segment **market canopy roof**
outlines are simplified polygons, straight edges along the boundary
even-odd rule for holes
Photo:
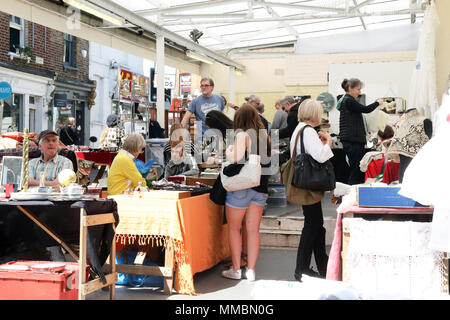
[[[369,30],[392,27],[414,23],[423,17],[422,0],[304,0],[300,1],[284,0],[251,0],[247,1],[237,0],[172,0],[168,1],[158,0],[142,0],[138,1],[122,0],[110,0],[113,2],[187,39],[196,40],[200,45],[212,50],[226,54],[230,49],[282,45],[288,43],[294,43],[300,39],[329,35],[346,32]]]
[[[242,70],[246,68],[233,58],[238,51],[255,52],[262,49],[283,47],[294,52],[297,43],[303,39],[321,37],[360,31],[392,28],[414,24],[423,20],[424,0],[236,0],[55,0],[21,0],[16,2],[28,3],[37,8],[44,8],[61,17],[79,19],[83,24],[119,39],[127,40],[141,47],[155,51],[155,43],[158,38],[164,37],[165,46],[171,48],[166,52],[167,56],[192,62],[200,59],[210,63],[214,61]],[[11,13],[17,10],[10,0],[7,0],[8,9]],[[32,19],[36,16],[32,10]]]

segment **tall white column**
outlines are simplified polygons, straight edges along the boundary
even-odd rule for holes
[[[201,76],[202,78],[207,77],[209,77],[209,65],[205,63],[202,62],[200,65],[200,70]]]
[[[157,77],[156,75],[157,89],[157,119],[161,127],[164,128],[165,116],[165,109],[164,76],[165,64],[164,41],[164,37],[160,35],[157,35],[156,42],[156,69]]]
[[[235,102],[235,67],[231,66],[229,68],[229,98],[228,100],[229,102],[234,104]]]

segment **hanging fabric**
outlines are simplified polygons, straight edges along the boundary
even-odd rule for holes
[[[438,107],[436,76],[435,47],[436,37],[436,30],[439,24],[439,19],[434,2],[430,3],[425,11],[423,23],[420,31],[416,62],[416,66],[413,72],[410,85],[408,104],[409,108],[416,108],[427,118],[432,119],[434,114]]]

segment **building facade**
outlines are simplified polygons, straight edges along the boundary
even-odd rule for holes
[[[9,99],[4,101],[0,114],[1,120],[0,132],[13,131],[21,131],[25,128],[29,128],[30,132],[38,132],[46,128],[56,129],[59,124],[64,124],[68,117],[75,117],[77,126],[82,126],[81,144],[87,144],[89,135],[90,110],[93,105],[96,87],[95,81],[89,80],[89,42],[41,25],[27,21],[23,19],[0,12],[0,28],[7,31],[0,34],[0,80],[10,83],[13,93]]]

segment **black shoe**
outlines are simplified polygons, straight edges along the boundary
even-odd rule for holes
[[[300,274],[294,273],[294,277],[297,281],[302,282],[302,275]]]
[[[314,277],[321,278],[321,277],[318,272],[317,272],[310,268],[311,269],[308,269],[302,272],[302,274],[304,274],[308,276]]]

